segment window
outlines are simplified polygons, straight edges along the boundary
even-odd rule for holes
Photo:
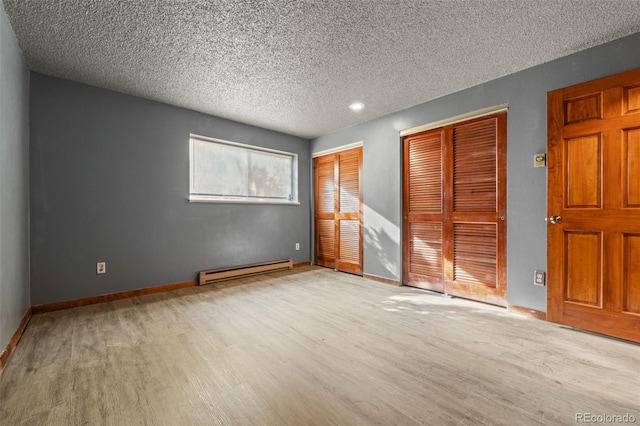
[[[193,202],[226,202],[249,203],[298,204],[297,171],[297,154],[204,137],[190,135],[190,191],[189,200]]]

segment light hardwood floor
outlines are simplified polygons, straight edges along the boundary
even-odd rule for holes
[[[235,425],[254,424],[287,425],[445,424],[496,425],[575,424],[575,413],[612,414],[633,414],[640,424],[640,345],[576,331],[541,321],[509,314],[503,309],[404,287],[396,287],[321,268],[308,267],[207,286],[189,288],[34,316],[6,369],[0,376],[0,425]]]

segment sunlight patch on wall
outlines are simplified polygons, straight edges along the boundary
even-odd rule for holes
[[[381,264],[391,277],[398,277],[400,268],[399,263],[400,259],[393,257],[393,254],[399,252],[400,242],[400,228],[371,208],[363,204],[364,243],[365,245],[365,262],[367,258],[374,257],[379,264]]]

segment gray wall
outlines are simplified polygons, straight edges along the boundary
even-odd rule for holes
[[[311,143],[312,153],[363,140],[364,236],[364,272],[397,280],[401,278],[401,148],[399,131],[504,103],[509,103],[507,154],[508,159],[507,272],[507,298],[509,304],[546,311],[546,288],[533,286],[532,279],[534,269],[546,269],[546,169],[533,167],[534,154],[546,151],[546,93],[552,90],[635,68],[640,67],[640,33],[563,58],[365,123],[314,139]]]
[[[28,109],[29,75],[11,27],[0,1],[0,352],[4,349],[17,329],[22,318],[30,306],[29,291],[29,223],[28,188]]]
[[[32,73],[30,105],[31,135],[30,159],[31,173],[31,298],[34,305],[142,288],[195,279],[199,270],[288,258],[300,263],[309,260],[310,232],[310,148],[307,140],[230,121],[159,103],[51,77]],[[299,154],[299,190],[300,206],[193,203],[187,201],[189,186],[189,133],[292,152]],[[98,261],[105,261],[107,274],[96,275],[95,268]],[[294,251],[298,241],[302,249]]]

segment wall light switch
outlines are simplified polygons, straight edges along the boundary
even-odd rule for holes
[[[543,286],[545,286],[545,273],[546,272],[537,270],[535,271],[534,272],[534,285]]]
[[[546,154],[544,153],[538,153],[540,154],[535,154],[534,159],[534,166],[537,167],[545,167],[546,165]]]

